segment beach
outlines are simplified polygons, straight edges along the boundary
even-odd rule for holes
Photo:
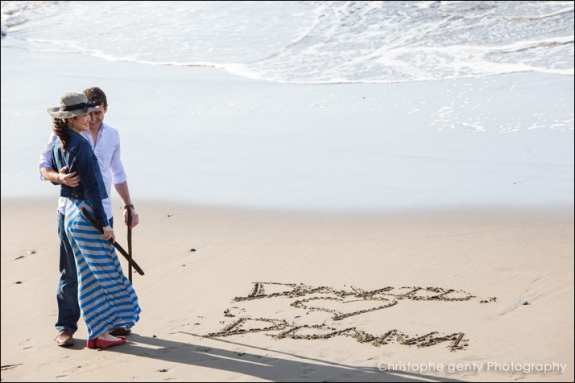
[[[129,64],[134,77],[81,77],[79,68],[106,66],[120,70],[123,66],[75,56],[68,66],[79,73],[41,82],[41,71],[5,66],[3,54],[2,205],[2,381],[340,381],[573,381],[573,239],[572,130],[523,129],[507,135],[498,130],[474,136],[459,126],[435,142],[431,131],[408,137],[431,110],[412,120],[408,110],[409,91],[396,92],[405,101],[403,112],[373,110],[356,114],[347,103],[348,92],[335,96],[341,106],[323,114],[311,106],[297,111],[300,89],[286,90],[281,98],[291,103],[283,126],[301,123],[340,129],[356,117],[364,121],[386,118],[404,120],[407,129],[381,141],[371,140],[370,123],[356,132],[372,150],[354,146],[363,162],[350,165],[344,146],[324,146],[333,155],[340,147],[342,157],[326,157],[321,144],[303,136],[304,146],[289,145],[275,157],[257,134],[259,121],[272,121],[274,112],[240,112],[245,116],[222,128],[217,110],[197,116],[195,133],[211,144],[206,150],[192,140],[178,142],[171,133],[161,134],[154,146],[145,125],[151,113],[126,113],[137,94],[137,111],[161,110],[162,106],[185,102],[175,94],[158,101],[130,88],[131,79],[148,77],[157,71]],[[125,346],[103,351],[87,350],[85,327],[80,322],[74,348],[57,348],[55,335],[58,240],[56,226],[57,187],[38,180],[37,159],[49,131],[44,109],[53,103],[55,93],[97,83],[115,93],[121,106],[108,119],[122,129],[124,163],[129,175],[130,190],[142,223],[133,231],[133,255],[146,274],[133,276],[143,312]],[[214,77],[197,75],[195,84],[219,106],[212,85],[230,78],[210,70]],[[32,133],[29,140],[12,138],[17,131],[6,131],[28,107],[34,110],[22,127]],[[193,117],[175,113],[171,125],[179,135]],[[525,104],[521,97],[509,108],[495,110],[513,120]],[[552,76],[545,78],[549,95],[570,87]],[[56,73],[58,55],[42,55],[45,67]],[[247,92],[273,85],[231,82]],[[126,247],[125,227],[117,224],[119,243]],[[523,86],[536,88],[539,83],[529,76]],[[262,296],[256,299],[237,300],[256,291]],[[168,75],[176,81],[183,69],[177,68]],[[326,172],[327,158],[339,165]],[[451,84],[419,88],[429,97],[430,89]],[[20,68],[37,65],[28,60],[20,62]],[[308,97],[324,97],[329,87]],[[119,200],[115,200],[115,215],[121,217]],[[282,147],[270,134],[270,147]],[[244,144],[247,136],[252,145],[234,145],[234,138]],[[156,122],[166,119],[152,111]],[[351,85],[350,93],[365,89]],[[41,83],[42,92],[31,91]],[[237,136],[231,129],[247,132]],[[37,82],[23,79],[35,75]],[[380,152],[378,143],[388,143]]]
[[[259,6],[213,2],[2,2],[1,256],[2,282],[1,353],[3,382],[52,381],[529,381],[568,382],[574,380],[574,108],[572,6],[557,2],[531,2],[523,8],[512,2],[265,2]],[[60,95],[97,86],[106,92],[110,106],[104,121],[119,131],[130,193],[141,222],[132,232],[132,254],[145,275],[131,271],[142,312],[125,345],[103,350],[87,349],[87,328],[81,318],[72,348],[56,346],[58,262],[57,203],[60,188],[40,179],[37,162],[50,133],[51,120],[45,109],[56,106]],[[119,196],[112,190],[117,242],[128,249]],[[118,251],[124,274],[129,264]],[[126,23],[136,13],[138,22]]]
[[[58,250],[54,200],[2,200],[2,381],[386,381],[573,381],[573,212],[565,209],[431,210],[381,214],[308,213],[191,206],[142,201],[137,207],[143,222],[133,230],[133,256],[146,274],[132,276],[143,312],[126,345],[101,351],[86,349],[86,328],[80,323],[73,348],[60,348],[53,343]],[[411,340],[436,331],[435,336],[408,344],[401,337],[389,336],[383,345],[376,340],[394,329]],[[118,243],[126,247],[126,229],[117,228]],[[357,333],[373,335],[371,343]],[[455,334],[449,341],[432,341]],[[125,273],[128,264],[121,256]]]

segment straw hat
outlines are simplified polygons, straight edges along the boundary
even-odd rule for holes
[[[82,115],[93,111],[97,109],[101,102],[97,102],[89,103],[86,95],[82,93],[67,93],[60,97],[60,107],[56,107],[48,108],[47,111],[52,117],[62,119],[70,118]]]

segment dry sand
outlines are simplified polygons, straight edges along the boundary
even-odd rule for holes
[[[54,341],[57,306],[55,296],[58,273],[58,247],[55,200],[2,200],[2,381],[476,381],[573,381],[573,274],[573,208],[554,208],[525,210],[496,208],[360,214],[272,211],[178,205],[139,201],[136,205],[142,222],[133,232],[133,255],[146,274],[134,274],[133,281],[143,312],[126,345],[99,351],[87,349],[85,324],[81,320],[73,348],[58,348]],[[117,242],[127,249],[125,227],[116,221]]]

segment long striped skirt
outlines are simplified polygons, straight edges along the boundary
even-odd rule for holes
[[[118,327],[133,327],[138,320],[141,310],[138,303],[138,298],[130,282],[123,273],[118,257],[112,244],[104,239],[102,235],[84,216],[81,211],[83,206],[93,214],[91,204],[87,201],[68,198],[65,223],[67,235],[74,253],[77,269],[79,306],[88,330],[88,338],[93,339]]]

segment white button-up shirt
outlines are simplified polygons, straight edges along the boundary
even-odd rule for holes
[[[80,133],[90,144],[98,160],[99,165],[108,195],[108,198],[102,200],[105,211],[108,219],[113,218],[112,204],[111,199],[111,190],[112,184],[120,184],[127,181],[127,177],[121,159],[120,141],[119,132],[115,129],[104,123],[102,123],[95,146],[94,144],[91,131],[84,131]],[[43,168],[52,168],[52,144],[57,138],[55,134],[51,133],[50,137],[44,149],[41,154],[39,162],[39,171]],[[65,215],[66,197],[59,197],[58,210]],[[46,180],[42,175],[40,171],[40,176],[41,180]],[[59,171],[59,169],[54,170]]]

